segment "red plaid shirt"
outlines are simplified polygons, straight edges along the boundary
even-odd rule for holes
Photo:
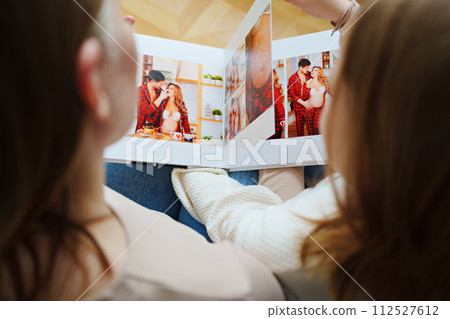
[[[283,129],[280,123],[281,121],[285,121],[285,116],[284,99],[282,95],[282,91],[279,87],[274,87],[274,91],[275,115],[275,126],[276,130],[274,135],[269,138],[271,139],[276,138],[280,138],[282,133]]]
[[[137,123],[135,131],[142,129],[143,125],[147,122],[151,123],[152,126],[156,127],[160,127],[160,117],[158,116],[159,112],[159,107],[154,104],[151,100],[149,91],[146,83],[138,88],[138,106],[137,119]],[[160,94],[161,90],[156,88],[155,92],[156,94],[156,98],[158,98]]]
[[[303,107],[303,106],[296,101],[300,98],[304,101],[307,101],[310,97],[310,90],[311,89],[307,88],[306,82],[310,79],[311,79],[311,73],[308,71],[305,75],[306,79],[305,83],[302,84],[300,78],[298,74],[298,72],[296,72],[289,78],[288,85],[288,96],[293,102],[293,109],[297,109]]]
[[[264,86],[259,89],[254,88],[250,81],[247,82],[247,89],[246,106],[248,118],[250,123],[254,121],[257,118],[273,104],[272,89],[272,76],[270,76]]]

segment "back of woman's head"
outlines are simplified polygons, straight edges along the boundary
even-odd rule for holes
[[[320,224],[313,235],[344,269],[376,299],[448,299],[450,281],[448,244],[450,240],[450,154],[448,150],[450,107],[450,96],[448,92],[450,68],[450,10],[448,0],[380,0],[371,7],[363,7],[360,14],[349,22],[350,28],[343,41],[343,54],[334,85],[335,96],[325,120],[325,137],[332,167],[341,172],[346,181],[346,195],[340,206],[340,215],[336,219]],[[367,297],[333,261],[329,261],[311,240],[306,240],[302,256],[322,255],[324,263],[328,262],[334,296],[341,299]]]
[[[64,215],[64,207],[53,204],[64,203],[64,186],[70,177],[70,169],[80,137],[84,113],[83,102],[79,93],[76,72],[77,55],[81,44],[91,34],[93,22],[89,16],[96,17],[100,9],[101,0],[62,1],[58,0],[5,0],[0,3],[0,22],[2,33],[2,49],[0,54],[3,67],[0,77],[0,146],[0,163],[3,173],[0,183],[0,262],[3,285],[6,277],[15,294],[11,295],[0,290],[0,298],[15,298],[28,299],[36,297],[41,281],[49,275],[50,269],[39,269],[36,252],[36,244],[33,240],[33,233],[41,231],[53,233],[49,248],[63,245],[69,222]],[[31,268],[35,267],[30,283],[24,284],[24,268],[19,265],[18,246],[29,252]],[[51,211],[56,205],[59,209]]]

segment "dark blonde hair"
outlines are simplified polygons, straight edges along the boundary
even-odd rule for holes
[[[318,66],[314,66],[312,69],[312,70],[317,69],[319,74],[318,76],[318,80],[320,84],[322,84],[327,92],[329,91],[330,87],[329,83],[328,78],[325,74],[322,68]]]
[[[350,117],[351,133],[346,137],[349,148],[345,170],[347,171],[344,199],[338,199],[339,214],[335,218],[320,222],[311,235],[375,300],[448,300],[450,296],[449,248],[450,234],[450,153],[448,149],[450,109],[450,97],[448,91],[450,68],[450,8],[448,0],[380,0],[370,8],[361,8],[361,13],[350,22],[351,27],[343,42],[343,54],[338,71],[334,101],[341,100],[346,102],[330,107],[328,116],[332,119],[337,107],[342,107]],[[302,262],[325,269],[330,278],[332,294],[335,299],[350,299],[369,298],[354,281],[309,238],[304,241],[301,251]],[[336,158],[332,148],[328,147],[331,166]],[[331,136],[325,135],[326,143],[330,145]],[[331,120],[328,125],[340,125]]]
[[[273,70],[273,78],[274,88],[278,90],[280,94],[280,99],[279,97],[280,102],[284,105],[284,93],[282,88],[282,84],[279,81],[279,77],[276,70],[274,68]]]
[[[75,267],[87,270],[79,253],[81,245],[93,247],[103,267],[108,267],[108,261],[97,242],[84,226],[70,221],[68,196],[74,158],[78,148],[85,116],[84,102],[80,94],[76,73],[76,64],[79,48],[86,38],[94,33],[93,22],[89,16],[97,17],[102,4],[101,0],[78,0],[85,12],[73,1],[47,0],[5,0],[0,3],[2,38],[2,45],[8,49],[2,50],[3,67],[0,78],[1,93],[0,124],[0,167],[4,168],[0,184],[0,299],[18,299],[25,300],[45,298],[51,286],[56,263],[62,251],[73,257]]]
[[[168,87],[172,86],[175,88],[174,93],[175,91],[174,100],[174,101],[177,106],[182,114],[187,117],[187,109],[185,105],[185,103],[183,99],[183,94],[181,88],[177,84],[173,83],[169,83],[168,86]]]
[[[281,90],[282,86],[281,83],[279,81],[279,77],[276,70],[274,68],[273,70],[273,79],[274,85],[276,88],[280,88]]]

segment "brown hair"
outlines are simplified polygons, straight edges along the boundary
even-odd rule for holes
[[[0,116],[0,164],[4,174],[0,181],[0,283],[0,299],[36,299],[45,298],[60,251],[69,252],[77,265],[84,269],[78,253],[82,238],[86,238],[96,251],[102,265],[106,267],[108,263],[99,246],[90,233],[81,225],[73,223],[68,216],[70,209],[67,203],[68,187],[71,176],[71,167],[77,150],[84,121],[84,103],[79,93],[76,72],[77,53],[82,43],[93,31],[91,19],[86,13],[96,17],[101,7],[101,0],[78,0],[85,13],[74,1],[44,0],[27,1],[19,0],[4,0],[0,6],[0,24],[3,31],[1,57],[3,64],[1,75]],[[47,244],[44,262],[38,245],[43,234]]]
[[[450,73],[450,7],[447,0],[381,0],[370,8],[362,8],[360,15],[348,23],[355,22],[343,44],[343,57],[338,68],[336,96],[333,101],[342,100],[346,102],[330,107],[328,116],[332,119],[337,108],[342,107],[351,117],[351,134],[347,137],[349,148],[347,158],[345,195],[337,200],[339,213],[335,218],[321,222],[310,235],[376,300],[448,300],[450,281],[448,244],[450,240],[450,153],[448,149],[450,106],[450,97],[448,93],[448,77]],[[355,299],[368,297],[353,281],[310,237],[304,241],[301,252],[302,262],[325,269],[329,274],[333,296],[337,299]],[[337,156],[328,146],[331,166]],[[327,125],[340,125],[330,120]],[[331,137],[326,135],[327,147]]]

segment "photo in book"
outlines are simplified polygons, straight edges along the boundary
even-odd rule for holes
[[[230,61],[226,66],[225,75],[226,73],[225,94],[225,104],[229,101],[236,91],[244,85],[245,81],[245,43],[242,43],[239,47],[234,53]]]
[[[245,35],[245,39],[231,51],[230,58],[225,68],[225,125],[224,129],[225,137],[225,143],[235,138],[248,127],[252,123],[273,105],[272,74],[271,49],[272,38],[271,33],[271,8],[269,4],[268,6],[262,8],[250,31]],[[258,135],[265,136],[259,133],[266,127],[260,124],[260,128],[252,133],[253,136]]]
[[[222,68],[207,66],[202,64],[159,57],[143,54],[142,59],[142,71],[138,75],[136,127],[134,132],[129,136],[136,137],[184,142],[200,143],[206,139],[220,139],[222,135],[222,120],[213,114],[222,113]]]
[[[288,104],[286,121],[288,137],[296,137],[318,135],[320,134],[320,118],[324,109],[330,105],[331,99],[330,91],[331,87],[329,80],[333,71],[337,64],[340,56],[340,50],[334,50],[300,56],[286,59],[287,91]]]
[[[135,34],[138,56],[138,63],[142,65],[136,80],[137,93],[148,101],[136,106],[136,120],[123,138],[105,151],[105,159],[112,161],[129,161],[240,169],[256,168],[261,165],[255,161],[249,163],[245,161],[250,152],[244,142],[254,144],[269,138],[262,146],[263,157],[268,166],[277,167],[280,163],[280,148],[277,143],[271,144],[270,139],[284,139],[313,134],[303,119],[303,128],[298,135],[291,96],[288,92],[288,80],[298,69],[298,63],[303,57],[312,61],[305,72],[311,72],[314,65],[320,66],[327,78],[338,59],[339,40],[326,31],[308,35],[271,41],[270,1],[256,0],[226,49],[222,49],[142,35]],[[314,89],[325,98],[325,106],[318,104],[324,109],[329,102],[329,86],[323,85],[326,94],[321,93],[324,89],[318,86],[316,80]],[[219,160],[210,156],[214,149],[219,154],[237,154],[235,163],[225,155]],[[300,163],[312,165],[323,162],[322,157],[315,156]],[[289,165],[298,165],[298,157],[289,153],[287,161]],[[320,134],[313,139],[322,155],[323,145]],[[161,96],[163,87],[166,94],[157,107],[150,107]],[[301,101],[315,105],[318,101],[310,101],[310,96]],[[168,103],[168,93],[172,94],[174,103]],[[165,155],[170,147],[170,159]],[[224,148],[213,148],[209,146],[220,146]],[[199,148],[197,144],[205,145]]]
[[[244,93],[245,91],[243,87],[238,89],[237,94],[234,94],[230,101],[229,100],[226,106],[226,116],[225,123],[228,123],[225,128],[225,143],[236,137],[239,132],[246,128],[245,105],[245,97]]]

